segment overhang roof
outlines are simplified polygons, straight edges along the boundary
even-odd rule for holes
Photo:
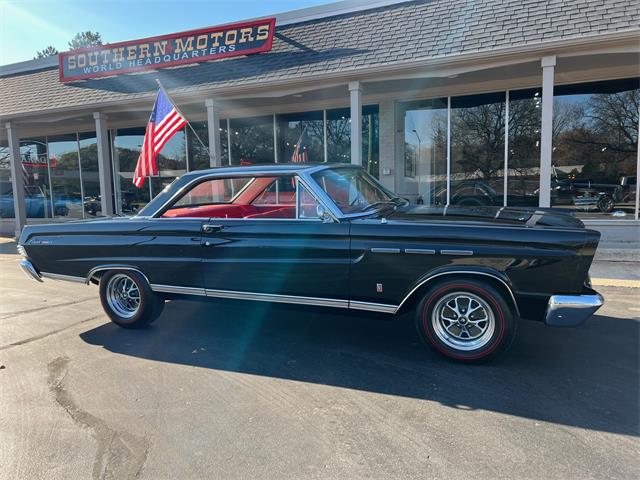
[[[300,81],[320,75],[353,74],[375,68],[425,59],[494,51],[502,48],[544,44],[551,41],[566,41],[618,32],[640,30],[640,3],[634,0],[490,0],[471,2],[464,0],[418,0],[391,4],[386,6],[277,26],[272,50],[266,53],[207,62],[149,72],[86,80],[63,84],[59,82],[57,67],[46,67],[38,71],[5,75],[0,80],[0,116],[8,118],[30,113],[53,111],[65,108],[108,105],[115,102],[149,98],[158,89],[154,79],[159,78],[167,88],[180,92],[218,91],[224,92],[239,86],[259,86],[275,82]]]

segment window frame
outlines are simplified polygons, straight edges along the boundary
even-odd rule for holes
[[[280,173],[251,173],[219,176],[214,174],[196,178],[192,181],[184,186],[160,208],[154,214],[146,218],[160,220],[173,220],[196,219],[205,221],[209,218],[216,218],[214,217],[162,217],[165,213],[173,208],[182,198],[199,185],[210,180],[222,180],[249,177],[252,179],[233,197],[236,198],[258,178],[271,177],[279,177],[290,176],[294,178],[296,183],[295,204],[296,211],[295,218],[218,218],[215,220],[228,221],[294,221],[296,222],[301,221],[306,222],[310,221],[324,223],[320,217],[312,218],[300,218],[299,213],[299,185],[301,184],[318,203],[324,207],[326,211],[331,212],[324,201],[315,192],[299,172],[284,172]],[[340,220],[330,213],[334,223]]]

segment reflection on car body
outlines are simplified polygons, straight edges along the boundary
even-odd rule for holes
[[[468,362],[483,361],[505,350],[513,340],[518,318],[532,318],[553,326],[579,326],[602,305],[602,297],[590,288],[588,273],[599,239],[599,232],[585,229],[581,221],[569,215],[536,209],[481,206],[412,206],[391,192],[358,166],[323,164],[280,164],[264,166],[226,167],[189,173],[175,180],[133,217],[25,227],[19,241],[24,272],[38,280],[50,278],[98,284],[103,307],[114,322],[127,328],[144,326],[159,316],[166,299],[181,297],[275,302],[385,314],[392,318],[408,310],[415,310],[415,325],[420,339],[450,358]]]

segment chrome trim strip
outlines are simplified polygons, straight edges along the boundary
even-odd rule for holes
[[[389,313],[395,313],[398,307],[396,305],[382,304],[375,303],[354,301],[349,301],[349,307],[350,309],[370,311],[376,312]]]
[[[398,307],[393,305],[325,298],[258,293],[252,292],[232,291],[212,289],[206,289],[195,287],[189,287],[155,284],[151,284],[150,287],[154,292],[204,296],[215,298],[220,298],[242,300],[292,304],[352,309],[386,313],[394,313]]]
[[[586,295],[554,295],[550,297],[545,314],[545,324],[550,326],[571,327],[579,326],[598,310],[604,303],[604,298],[599,294],[594,292],[594,294]]]
[[[404,250],[405,253],[410,254],[423,254],[432,255],[436,254],[436,250],[430,249],[420,249],[408,248]]]
[[[74,276],[45,272],[41,272],[41,276],[48,279],[66,281],[81,283],[85,283],[85,278],[83,277]]]
[[[162,293],[170,293],[201,296],[206,296],[205,289],[203,288],[191,287],[177,286],[157,284],[151,284],[150,286],[152,291]]]
[[[462,256],[469,256],[473,255],[473,251],[467,250],[460,250],[446,249],[442,249],[444,250],[440,250],[440,254],[445,255],[450,255],[457,256],[455,255]]]
[[[398,248],[372,248],[369,250],[373,253],[383,253],[394,254],[398,254],[402,251]]]
[[[317,201],[323,205],[331,215],[336,222],[340,221],[341,215],[337,214],[340,211],[331,202],[330,207],[324,198],[318,195],[317,191],[311,187],[306,177],[302,175],[302,170],[291,169],[291,171],[275,172],[271,173],[257,172],[253,173],[227,174],[220,172],[213,173],[196,177],[176,191],[171,197],[160,206],[148,217],[152,219],[175,219],[170,217],[161,217],[159,212],[163,212],[170,207],[188,188],[197,183],[202,183],[208,180],[215,179],[246,177],[251,177],[252,180],[242,187],[229,203],[233,203],[234,200],[258,178],[263,177],[276,177],[284,175],[290,175],[298,178]],[[326,166],[320,166],[309,170],[317,171],[319,169],[329,168]],[[193,217],[202,220],[205,218],[197,217]],[[298,221],[302,219],[297,218],[292,220]],[[264,219],[254,219],[257,220],[266,220]],[[303,219],[306,220],[315,220],[313,219]],[[240,220],[248,220],[246,219],[237,219]],[[177,219],[185,217],[178,217]]]
[[[397,313],[408,299],[410,298],[413,293],[426,283],[438,277],[446,275],[459,274],[481,275],[489,277],[499,281],[507,288],[516,311],[517,315],[520,316],[520,312],[512,290],[510,286],[506,282],[496,275],[484,272],[474,271],[457,270],[453,271],[448,271],[435,274],[428,277],[420,282],[410,290],[400,303],[394,313]]]
[[[251,292],[231,291],[211,289],[205,289],[206,295],[208,297],[224,298],[233,299],[244,300],[261,301],[277,303],[283,303],[298,304],[316,306],[323,306],[341,308],[349,308],[349,301],[347,300],[319,298],[315,297],[293,296],[274,294],[255,293]]]
[[[40,274],[37,271],[33,265],[30,261],[26,259],[22,259],[19,263],[19,265],[24,273],[30,278],[37,281],[42,283],[43,281]]]
[[[145,274],[138,268],[127,265],[117,264],[108,264],[95,267],[90,270],[85,279],[85,283],[88,285],[95,274],[101,271],[110,270],[128,270],[135,271],[144,277],[144,278],[150,286],[149,281]]]

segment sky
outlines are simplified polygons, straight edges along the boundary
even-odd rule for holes
[[[101,33],[104,43],[123,41],[211,26],[252,18],[267,16],[275,13],[329,3],[334,0],[0,0],[0,66],[32,59],[38,51],[52,45],[60,51],[68,50],[67,42],[78,32],[89,30]]]

